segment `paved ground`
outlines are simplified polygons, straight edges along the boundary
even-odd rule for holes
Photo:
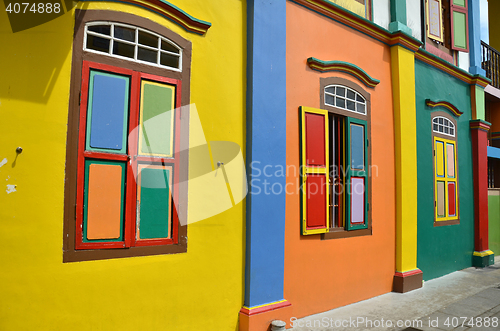
[[[405,294],[391,293],[319,314],[313,315],[296,321],[292,331],[311,331],[342,330],[349,331],[360,330],[411,331],[420,330],[424,331],[437,330],[500,330],[500,256],[495,259],[495,265],[482,269],[470,268],[455,272],[440,278],[425,282],[422,288]]]

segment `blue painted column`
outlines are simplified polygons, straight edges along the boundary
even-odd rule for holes
[[[250,193],[247,197],[246,208],[246,268],[245,291],[245,310],[251,310],[255,306],[283,304],[284,271],[285,192],[286,176],[275,176],[275,170],[279,168],[286,169],[286,0],[248,0],[247,63],[247,167]],[[266,172],[272,176],[266,177],[263,170],[267,165]]]
[[[486,73],[484,69],[481,68],[481,47],[480,24],[480,0],[468,0],[468,9],[469,31],[469,49],[470,65],[469,72],[474,75],[478,74],[485,77]]]

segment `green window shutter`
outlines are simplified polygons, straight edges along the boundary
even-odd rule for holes
[[[328,143],[328,113],[326,110],[302,107],[300,108],[301,118],[301,183],[302,191],[301,200],[302,234],[305,235],[315,234],[328,232],[329,226],[329,166]]]
[[[367,136],[367,121],[356,119],[348,117],[345,122],[346,141],[345,156],[345,195],[345,222],[347,230],[367,229],[368,225],[368,153],[367,149],[368,145]]]
[[[450,12],[451,28],[451,45],[453,50],[465,52],[469,52],[468,19],[468,13],[467,0],[451,0]]]

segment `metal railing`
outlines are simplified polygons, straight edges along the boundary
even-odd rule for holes
[[[491,85],[497,88],[500,88],[500,52],[493,48],[481,40],[482,67],[486,72],[486,77],[492,80]]]

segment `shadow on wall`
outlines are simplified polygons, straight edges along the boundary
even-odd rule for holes
[[[2,72],[2,79],[0,83],[0,100],[16,100],[42,104],[47,104],[61,73],[61,69],[66,61],[71,60],[72,38],[74,29],[72,11],[69,12],[43,24],[21,31],[13,33],[3,2],[0,6],[0,37],[5,47],[0,55],[0,72]],[[69,87],[67,91],[69,97]]]

